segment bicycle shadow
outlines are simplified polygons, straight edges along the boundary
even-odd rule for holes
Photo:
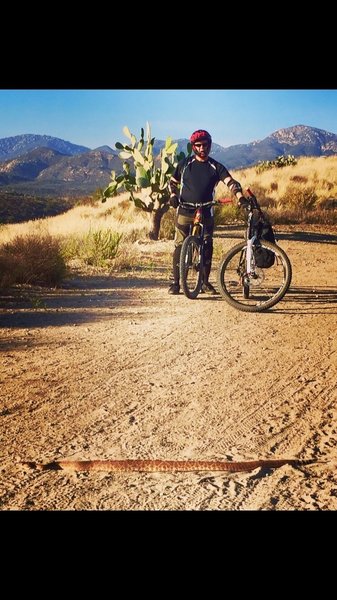
[[[307,313],[308,314],[328,314],[337,314],[337,288],[331,288],[323,286],[299,286],[293,287],[291,286],[282,300],[280,305],[275,306],[274,312],[281,312],[289,314]],[[295,304],[296,308],[295,309],[284,307],[285,302],[287,304]]]
[[[227,238],[236,239],[240,239],[244,240],[244,236],[245,228],[244,223],[239,225],[220,225],[216,227],[213,236],[213,238],[223,239]]]
[[[276,240],[298,241],[301,242],[322,243],[329,244],[337,244],[337,235],[333,234],[323,233],[319,233],[302,231],[280,232],[276,231],[275,234]]]
[[[317,243],[321,243],[337,245],[337,234],[322,233],[298,230],[292,231],[277,231],[277,224],[274,228],[276,241],[280,240],[304,242]],[[216,227],[213,237],[221,239],[229,238],[236,239],[240,239],[244,240],[244,235],[245,227],[242,225],[230,225],[228,226],[222,225]]]
[[[306,314],[337,314],[337,288],[329,288],[322,286],[316,286],[314,287],[306,286],[290,287],[280,303],[260,313],[261,315],[271,313],[297,314],[301,313]],[[221,295],[210,296],[205,294],[200,294],[196,300],[209,301],[218,301],[225,302]],[[284,307],[285,303],[289,305],[294,303],[296,308]]]
[[[200,300],[205,301],[203,300],[212,301],[222,301],[223,299],[219,292],[215,295],[211,295],[203,293],[200,293],[197,298],[197,300]]]

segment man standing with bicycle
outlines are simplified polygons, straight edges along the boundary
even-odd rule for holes
[[[240,206],[247,207],[248,201],[243,195],[240,183],[234,180],[226,167],[209,156],[211,148],[212,138],[207,131],[199,129],[192,134],[190,138],[194,155],[186,158],[179,162],[170,180],[169,185],[171,193],[170,205],[176,209],[175,230],[175,246],[173,254],[173,264],[172,283],[167,291],[171,294],[179,294],[180,289],[179,276],[179,264],[181,249],[184,240],[189,234],[195,210],[192,206],[184,205],[184,203],[194,204],[211,202],[215,188],[219,181],[223,181],[236,196]],[[205,242],[204,257],[205,263],[204,267],[202,292],[213,295],[217,293],[214,287],[209,282],[213,250],[214,212],[212,205],[205,209]]]

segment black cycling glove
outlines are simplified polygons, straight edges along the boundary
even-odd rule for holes
[[[245,208],[247,209],[250,205],[250,203],[248,199],[243,196],[241,196],[238,201],[239,207],[241,208]]]
[[[179,204],[179,199],[176,195],[172,195],[170,198],[169,203],[170,201],[170,206],[174,208],[177,208]]]

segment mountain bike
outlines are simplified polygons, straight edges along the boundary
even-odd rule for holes
[[[249,205],[247,209],[247,227],[245,235],[245,241],[231,248],[223,258],[219,266],[217,279],[219,290],[223,298],[233,307],[243,312],[261,312],[273,306],[283,298],[287,291],[291,282],[292,272],[291,264],[287,255],[277,244],[264,238],[263,233],[264,227],[273,232],[268,220],[261,209],[255,196],[251,191],[247,190]],[[272,232],[272,239],[275,239]]]
[[[185,295],[190,299],[195,299],[200,292],[203,282],[204,254],[204,246],[205,242],[204,235],[204,208],[220,203],[225,204],[233,201],[230,199],[224,198],[217,201],[213,200],[206,203],[189,203],[185,202],[181,205],[195,208],[193,219],[193,223],[190,228],[190,232],[183,242],[181,250],[179,267],[180,273],[180,284]]]

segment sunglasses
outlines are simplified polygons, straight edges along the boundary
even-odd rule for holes
[[[203,147],[207,147],[209,146],[209,142],[206,142],[202,143],[195,143],[194,146],[198,148]]]

